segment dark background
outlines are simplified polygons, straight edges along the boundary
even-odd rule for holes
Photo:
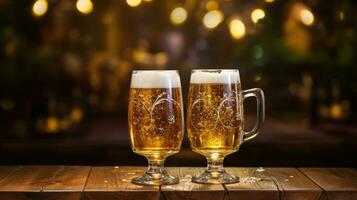
[[[131,152],[127,128],[127,106],[130,77],[132,69],[176,69],[180,72],[185,100],[191,69],[204,68],[236,68],[240,70],[243,89],[259,87],[264,90],[266,98],[266,122],[261,134],[253,140],[242,145],[239,152],[227,157],[224,164],[236,166],[357,166],[357,49],[357,9],[355,1],[337,0],[328,1],[316,0],[300,1],[270,0],[234,0],[139,1],[139,6],[131,7],[126,1],[110,0],[28,0],[24,1],[0,0],[0,164],[69,164],[92,165],[145,165],[145,158]],[[168,158],[167,165],[206,165],[203,157],[190,151],[186,137],[181,152]],[[218,9],[224,17],[223,21],[210,30],[202,21],[206,14]],[[245,32],[236,39],[230,34],[229,24],[232,19],[239,19],[245,25]],[[189,14],[182,24],[174,24],[170,19],[170,13],[177,7],[183,7]],[[255,101],[249,100],[245,103],[247,130],[255,121]],[[251,12],[258,8],[264,10],[265,16],[256,23],[251,20]],[[76,8],[76,4],[85,5],[83,10]],[[44,9],[40,4],[47,4],[49,9]],[[90,4],[94,9],[85,9]]]

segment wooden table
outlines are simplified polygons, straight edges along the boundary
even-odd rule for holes
[[[352,168],[230,168],[226,170],[240,177],[240,182],[235,184],[207,185],[191,183],[191,176],[199,173],[205,168],[185,167],[168,167],[167,170],[173,175],[180,177],[180,183],[176,185],[160,186],[141,186],[132,184],[130,179],[143,173],[146,168],[142,167],[113,166],[107,167],[72,166],[0,166],[0,200],[21,199],[61,199],[68,200],[125,199],[160,199],[164,200],[185,199],[223,200],[244,199],[262,199],[267,200],[274,199],[278,200],[283,199],[313,200],[326,199],[357,199],[357,170]]]

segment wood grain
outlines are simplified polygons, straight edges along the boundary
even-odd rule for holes
[[[324,190],[325,199],[338,199],[336,200],[343,199],[357,199],[357,170],[352,168],[300,168],[301,173],[302,172]]]
[[[159,186],[144,186],[136,185],[131,183],[131,179],[141,175],[145,172],[146,168],[144,167],[93,167],[90,175],[88,179],[87,184],[84,190],[87,199],[159,199]]]
[[[226,168],[227,172],[237,176],[240,178],[240,182],[232,184],[226,184],[224,185],[227,190],[229,194],[229,199],[233,200],[234,199],[251,200],[249,199],[275,200],[279,200],[279,192],[278,187],[272,178],[263,173],[258,172],[256,168]]]
[[[197,199],[214,200],[219,199],[221,200],[225,198],[225,190],[223,186],[221,185],[196,184],[191,182],[192,175],[197,175],[203,172],[205,168],[201,168],[183,167],[179,168],[175,167],[168,167],[166,171],[172,175],[180,178],[180,183],[175,185],[169,185],[161,186],[161,192],[165,199],[169,200],[188,199],[192,200]]]
[[[322,189],[314,183],[298,170],[294,168],[265,168],[262,172],[265,176],[270,177],[276,184],[278,186],[280,199],[299,200],[319,200],[322,194]]]
[[[82,193],[83,192],[0,192],[0,199],[3,200],[83,200]]]
[[[91,167],[81,166],[16,166],[18,167],[10,166],[6,166],[11,169],[6,170],[4,166],[0,171],[0,199],[58,199],[58,198],[71,200],[74,199],[80,199]],[[60,193],[65,191],[67,193]]]
[[[132,184],[131,179],[144,173],[147,167],[101,167],[73,166],[0,166],[0,200],[7,200],[17,199],[21,200],[38,199],[48,200],[57,199],[72,200],[113,199],[162,199],[166,200],[187,199],[203,199],[207,200],[224,199],[262,199],[266,200],[273,199],[305,200],[346,199],[357,199],[357,170],[350,168],[303,168],[299,169],[291,168],[226,168],[227,172],[240,177],[240,182],[233,184],[215,185],[197,184],[191,182],[192,175],[201,174],[205,168],[183,167],[170,167],[166,168],[169,173],[180,178],[180,183],[176,185],[154,186],[143,186]]]

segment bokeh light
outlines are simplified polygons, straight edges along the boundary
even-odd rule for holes
[[[6,111],[8,111],[12,109],[13,109],[14,105],[13,101],[12,101],[8,99],[4,99],[0,101],[0,108]]]
[[[314,22],[314,16],[312,12],[310,10],[306,9],[302,9],[300,12],[300,18],[302,23],[308,26],[311,26]]]
[[[80,107],[76,107],[72,109],[70,113],[70,116],[71,120],[75,121],[73,122],[78,122],[82,120],[83,116],[83,112],[81,108]]]
[[[42,16],[47,12],[48,8],[48,4],[47,0],[38,0],[33,4],[32,11],[35,16]]]
[[[240,20],[238,19],[234,19],[230,21],[229,26],[229,30],[231,35],[233,39],[238,39],[236,40],[243,38],[245,35],[246,31],[244,23]]]
[[[257,82],[261,81],[262,77],[262,74],[258,73],[259,74],[255,74],[253,78],[254,81]]]
[[[178,25],[184,23],[187,18],[187,11],[182,7],[178,7],[174,9],[173,9],[170,15],[170,19],[172,23]]]
[[[340,11],[339,11],[338,14],[338,19],[342,21],[345,20],[345,16],[346,18],[345,13],[346,12]]]
[[[251,15],[251,19],[254,23],[258,23],[259,21],[260,20],[264,18],[265,17],[265,13],[264,10],[260,9],[256,9],[252,11]]]
[[[265,2],[270,3],[274,2],[274,0],[265,0]]]
[[[59,122],[57,118],[53,116],[49,117],[48,117],[46,125],[47,125],[46,131],[49,133],[54,133],[58,131],[59,127]]]
[[[168,59],[168,55],[164,52],[160,52],[158,53],[154,56],[155,64],[161,67],[165,65],[166,63],[167,65]]]
[[[203,18],[203,22],[204,26],[210,29],[212,29],[216,27],[223,21],[224,17],[223,13],[221,11],[217,10],[212,10],[205,14]]]
[[[333,103],[330,108],[330,114],[331,118],[335,119],[339,119],[343,117],[343,111],[341,105],[338,103]]]
[[[78,0],[76,4],[76,7],[78,11],[84,14],[88,14],[91,13],[94,7],[92,1],[90,0]]]
[[[209,0],[206,4],[206,8],[208,11],[213,10],[217,10],[219,6],[218,2],[214,0]]]
[[[132,7],[136,7],[140,5],[142,1],[143,0],[126,0],[127,4]]]

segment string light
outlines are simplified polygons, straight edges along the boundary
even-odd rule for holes
[[[182,7],[178,7],[174,9],[173,9],[170,15],[171,22],[174,24],[178,25],[183,23],[187,18],[187,11]]]
[[[35,16],[42,16],[47,12],[48,8],[48,4],[47,0],[38,0],[33,4],[32,11]]]
[[[260,20],[264,18],[265,17],[265,13],[264,10],[260,9],[256,9],[252,11],[251,15],[251,19],[254,23],[258,23],[259,21]]]
[[[204,26],[210,29],[212,29],[216,27],[223,21],[224,17],[223,13],[221,11],[217,10],[212,10],[205,14],[203,18],[203,22]]]
[[[78,0],[76,4],[76,7],[78,11],[84,14],[88,14],[92,12],[93,8],[94,7],[92,2],[90,1],[92,0]]]
[[[240,20],[238,19],[234,19],[230,21],[229,26],[229,30],[232,37],[237,40],[243,38],[245,35],[246,31],[244,23]]]
[[[142,1],[143,0],[126,0],[126,3],[131,7],[136,7],[140,5]]]
[[[314,22],[314,16],[310,10],[306,9],[302,9],[300,12],[300,18],[302,23],[308,26],[311,26]]]

